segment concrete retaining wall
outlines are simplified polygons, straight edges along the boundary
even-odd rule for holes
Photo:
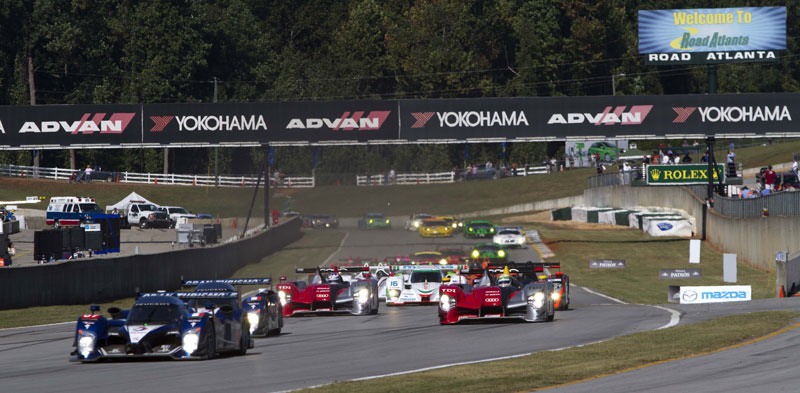
[[[774,216],[766,217],[735,219],[719,215],[712,208],[709,212],[705,238],[717,248],[726,253],[736,253],[739,260],[752,266],[767,270],[775,270],[775,252],[780,251],[797,252],[800,245],[800,219],[796,217],[780,217]],[[684,210],[695,218],[698,232],[694,237],[699,237],[702,224],[702,212],[703,200],[695,196],[682,187],[641,187],[613,186],[585,190],[584,197],[586,205],[598,207],[607,207],[630,208],[651,206],[676,208]]]
[[[134,296],[138,292],[179,289],[182,279],[208,279],[228,277],[242,266],[260,261],[264,257],[301,238],[301,220],[292,220],[257,235],[215,247],[183,249],[159,254],[136,255],[110,259],[80,259],[45,265],[37,265],[0,270],[0,309],[12,309],[36,306],[82,304],[93,303]]]

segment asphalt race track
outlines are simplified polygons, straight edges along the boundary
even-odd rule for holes
[[[281,336],[256,339],[256,347],[244,357],[224,357],[209,361],[131,361],[90,364],[69,362],[75,324],[69,323],[38,327],[0,330],[0,377],[3,392],[84,392],[100,389],[121,392],[167,391],[215,392],[224,389],[245,392],[266,392],[290,390],[345,380],[375,376],[465,362],[472,362],[586,344],[625,334],[658,328],[670,323],[671,313],[658,307],[624,304],[578,288],[572,288],[572,310],[557,313],[553,323],[478,323],[444,326],[438,324],[436,308],[423,306],[388,308],[382,305],[377,316],[315,316],[288,318]],[[350,228],[340,250],[331,260],[358,256],[382,258],[391,255],[404,255],[442,245],[467,245],[481,242],[457,237],[449,239],[422,239],[417,234],[396,229],[387,231],[358,231]],[[797,332],[734,351],[749,351],[736,356],[763,356],[752,373],[766,380],[768,376],[767,367],[790,370],[785,376],[796,383],[799,374],[790,360],[797,336]],[[611,377],[584,384],[564,387],[568,391],[653,391],[649,385],[627,390],[621,385],[604,385],[599,389],[593,385]],[[699,320],[713,314],[707,307],[682,309],[687,318]],[[538,254],[530,248],[513,251],[511,259],[519,261],[538,260]],[[678,378],[663,391],[686,391]],[[661,365],[675,372],[681,366],[670,366],[701,359],[697,358]],[[770,302],[768,309],[792,306],[794,302]],[[669,378],[647,368],[636,373],[653,373],[652,378]],[[736,357],[730,357],[730,375],[736,375]],[[714,387],[720,387],[725,374],[719,373]],[[687,385],[698,391],[717,391],[694,385]],[[702,373],[702,364],[687,367]],[[729,387],[723,391],[749,391]],[[726,357],[727,352],[710,356]],[[741,312],[741,307],[728,312]]]

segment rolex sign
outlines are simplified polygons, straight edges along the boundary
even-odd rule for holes
[[[651,165],[647,167],[646,172],[647,185],[679,185],[702,184],[708,184],[710,178],[712,178],[714,183],[725,182],[725,174],[723,165],[717,165],[710,176],[708,172],[709,165],[705,164],[687,164],[683,165]]]

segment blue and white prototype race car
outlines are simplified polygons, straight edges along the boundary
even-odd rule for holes
[[[182,282],[182,287],[194,287],[195,291],[206,292],[233,292],[238,290],[235,286],[264,286],[254,291],[247,292],[242,296],[241,306],[246,314],[251,335],[255,337],[263,337],[280,334],[283,326],[282,306],[276,292],[271,288],[272,278],[234,278],[232,279],[192,280],[186,280]]]
[[[400,265],[402,266],[391,266],[395,274],[387,278],[385,292],[387,306],[396,306],[410,304],[429,304],[434,305],[438,303],[439,299],[439,289],[447,272],[461,269],[460,265]]]
[[[91,313],[78,317],[75,333],[74,361],[89,362],[104,359],[137,358],[208,359],[223,353],[245,355],[248,349],[253,347],[247,320],[238,302],[239,296],[238,292],[159,292],[141,294],[129,311],[114,307],[109,308],[110,318],[98,314],[99,306],[91,305]]]

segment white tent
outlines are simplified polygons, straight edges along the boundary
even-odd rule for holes
[[[116,208],[120,211],[125,210],[125,207],[132,203],[148,203],[158,205],[158,204],[148,200],[142,196],[135,192],[131,192],[131,193],[120,201],[113,205],[106,206],[106,211],[109,212]]]

